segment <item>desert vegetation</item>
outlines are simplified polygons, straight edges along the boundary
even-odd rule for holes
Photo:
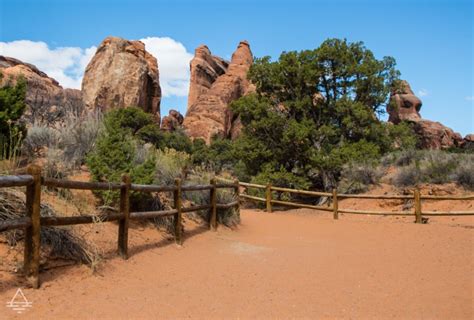
[[[255,87],[255,91],[229,103],[233,121],[240,120],[242,128],[239,136],[231,139],[216,134],[209,143],[200,138],[190,139],[181,126],[163,131],[152,114],[139,107],[113,108],[104,114],[98,111],[79,116],[77,112],[68,112],[61,122],[51,126],[43,121],[27,125],[20,120],[26,108],[25,99],[26,82],[21,79],[0,89],[0,138],[2,173],[11,173],[30,163],[41,164],[45,177],[65,179],[84,171],[94,182],[120,182],[122,174],[129,174],[133,183],[171,185],[179,177],[185,184],[206,184],[215,176],[262,184],[270,183],[275,186],[326,191],[337,188],[344,193],[361,193],[384,181],[401,188],[424,184],[439,184],[454,182],[467,189],[474,190],[474,154],[454,147],[444,151],[420,150],[418,138],[409,122],[389,123],[379,120],[390,101],[390,92],[402,85],[394,59],[390,57],[379,59],[362,43],[336,39],[329,39],[313,50],[283,52],[275,62],[268,57],[259,58],[251,65],[247,78]],[[58,233],[51,228],[45,231],[44,239],[54,253],[90,263],[98,259],[90,253],[87,243],[79,241],[73,230],[59,229]],[[156,194],[131,193],[132,210],[166,210],[172,207],[172,201],[165,196]],[[117,191],[96,191],[94,200],[96,207],[117,210],[119,195]],[[232,209],[218,209],[218,222],[229,227],[239,225],[239,211]],[[209,205],[209,196],[201,192],[184,192],[185,205]],[[25,206],[20,197],[2,192],[2,208]],[[168,232],[173,232],[172,221],[166,217],[149,221]],[[221,189],[217,195],[219,204],[235,201],[233,192]],[[12,244],[21,238],[21,234],[7,234],[7,241]],[[201,211],[194,217],[208,222],[209,211]],[[54,190],[45,191],[70,200],[72,195]],[[291,199],[291,194],[279,193],[278,200]],[[44,214],[59,214],[52,208],[44,207]],[[2,210],[0,220],[9,218],[8,210]],[[254,195],[263,196],[262,191],[256,190]]]

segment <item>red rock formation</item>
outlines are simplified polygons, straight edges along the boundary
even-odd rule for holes
[[[419,112],[421,108],[422,104],[421,100],[415,96],[410,86],[407,81],[403,80],[397,88],[392,91],[389,104],[387,107],[387,111],[389,114],[389,121],[395,124],[405,120],[410,121],[416,121],[421,119]]]
[[[216,56],[213,56],[207,46],[201,44],[195,51],[195,55],[190,64],[191,75],[190,80],[190,88],[188,98],[188,108],[194,104],[200,95],[205,94],[218,77],[226,72],[228,67],[229,62]]]
[[[200,90],[205,91],[196,98],[192,97],[195,101],[189,106],[183,125],[188,135],[192,138],[202,138],[209,144],[213,136],[216,135],[223,137],[234,137],[238,135],[239,131],[239,122],[229,108],[229,104],[235,100],[250,92],[254,88],[247,79],[247,73],[253,62],[253,57],[249,45],[246,41],[242,41],[235,52],[233,53],[231,61],[225,73],[219,76],[212,82],[212,77],[199,81],[195,78],[191,83],[192,91],[196,92]],[[199,73],[195,70],[194,75],[205,74],[213,74],[210,72]],[[210,81],[212,83],[209,89],[206,91],[205,87]],[[196,63],[193,67],[191,63],[191,68],[197,68],[201,64]]]
[[[175,110],[171,109],[168,116],[163,117],[163,119],[161,125],[161,129],[165,131],[171,132],[176,130],[182,127],[182,126],[184,119],[183,115],[179,112]]]
[[[463,140],[460,134],[455,132],[451,129],[445,126],[438,122],[434,122],[429,120],[422,119],[414,122],[414,128],[419,137],[421,146],[422,148],[439,150],[437,149],[445,149],[447,148],[461,146]]]
[[[116,37],[107,37],[99,46],[94,56],[86,68],[82,84],[83,99],[86,106],[89,110],[96,109],[106,110],[112,108],[121,108],[131,106],[137,106],[154,115],[159,124],[160,118],[161,89],[159,85],[159,76],[157,59],[145,50],[145,45],[139,41],[130,41]]]
[[[474,150],[474,134],[467,134],[464,138],[462,143],[462,147],[466,149],[473,150]]]
[[[460,134],[445,126],[438,122],[423,119],[419,113],[422,105],[421,100],[415,96],[407,81],[401,81],[400,86],[392,91],[389,103],[386,110],[389,114],[389,122],[397,124],[403,121],[408,121],[412,123],[416,134],[419,136],[420,146],[427,149],[446,149],[451,147],[460,146],[464,143]]]
[[[80,90],[70,89],[64,89],[59,85],[57,81],[49,77],[33,65],[21,61],[13,58],[0,56],[0,72],[3,76],[0,80],[0,86],[3,86],[10,81],[14,84],[19,77],[23,76],[27,83],[26,98],[27,109],[25,111],[22,120],[27,126],[36,123],[45,124],[49,126],[59,126],[69,112],[79,115],[83,112],[82,96]]]

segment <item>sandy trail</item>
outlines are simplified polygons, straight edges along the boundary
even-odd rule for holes
[[[336,222],[327,214],[320,214],[306,210],[297,210],[272,214],[242,209],[242,225],[235,231],[220,228],[216,233],[197,228],[192,233],[187,229],[184,247],[179,247],[161,238],[155,230],[131,230],[131,256],[127,262],[117,258],[107,260],[98,275],[91,275],[90,270],[83,266],[56,269],[42,274],[43,285],[39,290],[25,289],[25,296],[34,303],[31,309],[18,316],[4,306],[16,290],[18,284],[0,273],[0,318],[27,319],[125,319],[130,318],[145,319],[196,318],[206,319],[291,318],[323,319],[331,318],[380,319],[473,319],[474,259],[472,218],[459,222],[416,225],[407,220],[343,216]]]

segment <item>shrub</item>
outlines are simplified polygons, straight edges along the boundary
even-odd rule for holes
[[[458,184],[461,185],[466,188],[474,191],[474,157],[469,157],[465,162],[464,160],[462,164],[457,167],[455,174],[455,179]]]
[[[60,138],[60,148],[63,149],[64,161],[69,167],[76,168],[85,163],[86,156],[94,147],[98,136],[103,127],[102,125],[103,119],[102,114],[98,112],[94,113],[91,113],[84,117],[79,117],[72,115],[66,119],[66,125],[59,130]]]
[[[78,262],[91,263],[96,259],[94,252],[89,244],[80,238],[71,230],[66,228],[48,227],[43,227],[41,230],[41,242],[43,253],[53,257],[73,260]],[[14,191],[4,190],[0,190],[0,221],[20,218],[25,215],[26,206],[24,194]],[[17,230],[8,231],[4,234],[9,245],[13,246],[24,237],[23,230]],[[59,215],[48,205],[42,204],[40,210],[41,216],[52,217]]]
[[[122,114],[129,115],[129,113],[124,113],[122,109],[115,109],[106,114],[104,121],[104,129],[98,137],[95,149],[87,156],[86,162],[90,170],[93,181],[108,182],[119,182],[123,174],[128,173],[131,177],[132,182],[143,184],[150,184],[154,181],[155,167],[155,158],[151,155],[145,159],[137,157],[137,143],[133,138],[131,129],[127,127],[121,127],[121,122],[124,118]],[[118,193],[109,191],[100,191],[96,193],[105,203],[116,203],[118,198]],[[139,203],[140,196],[132,194],[131,205]]]
[[[234,207],[225,209],[217,208],[217,222],[228,227],[234,227],[240,223],[240,215],[238,210]],[[208,184],[215,173],[204,170],[197,170],[187,177],[185,184]],[[210,201],[209,191],[193,191],[191,192],[184,192],[184,198],[198,205],[208,205]],[[232,189],[225,188],[219,188],[217,192],[217,203],[224,204],[238,200]],[[206,222],[210,221],[209,210],[203,210],[198,212],[198,216]]]
[[[27,134],[25,138],[22,143],[22,155],[26,156],[31,160],[35,158],[43,156],[44,149],[47,148],[58,147],[60,135],[55,129],[39,125],[35,125],[28,129]]]
[[[14,85],[12,79],[8,79],[7,84],[0,88],[0,152],[1,150],[0,159],[4,159],[9,158],[14,155],[15,146],[25,137],[25,127],[19,121],[26,107],[25,101],[26,93],[26,82],[24,78],[20,77]],[[0,80],[4,77],[0,72]]]
[[[155,150],[156,166],[156,171],[155,182],[159,184],[168,185],[174,184],[176,178],[183,178],[185,170],[189,167],[191,160],[189,154],[171,149],[166,148],[163,150]]]
[[[395,161],[395,165],[400,166],[406,166],[411,164],[416,161],[420,160],[422,154],[414,149],[410,149],[399,152]]]
[[[396,176],[394,178],[394,183],[395,185],[400,187],[413,186],[417,184],[422,181],[421,180],[422,174],[418,166],[414,165],[410,165],[404,167],[400,169]]]
[[[339,187],[343,193],[359,193],[367,191],[370,185],[373,185],[378,183],[383,174],[383,170],[378,167],[376,163],[351,163],[345,167],[342,173],[340,182]]]
[[[459,163],[460,158],[455,156],[456,155],[446,153],[442,151],[432,151],[426,155],[426,157],[423,162],[422,173],[422,178],[424,182],[439,184],[446,183],[453,181],[453,175],[455,169]]]

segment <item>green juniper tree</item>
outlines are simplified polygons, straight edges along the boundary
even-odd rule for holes
[[[14,151],[16,145],[20,143],[23,136],[25,136],[25,126],[17,121],[21,118],[26,107],[25,99],[26,97],[26,81],[21,76],[14,85],[10,80],[0,90],[0,149],[1,151],[0,158],[9,158]],[[3,76],[0,72],[0,81]]]
[[[231,106],[234,112],[239,114],[244,127],[243,133],[235,144],[235,152],[243,162],[249,174],[255,176],[255,180],[275,181],[280,184],[298,187],[314,187],[328,189],[336,185],[342,166],[349,161],[376,159],[396,145],[400,146],[413,145],[413,140],[409,128],[404,124],[397,126],[389,125],[380,121],[377,116],[383,113],[389,98],[390,87],[400,74],[395,68],[395,60],[389,56],[379,60],[360,42],[350,43],[345,40],[328,39],[318,49],[282,53],[278,61],[272,62],[269,57],[257,59],[248,74],[248,78],[256,85],[256,93],[237,99]]]

